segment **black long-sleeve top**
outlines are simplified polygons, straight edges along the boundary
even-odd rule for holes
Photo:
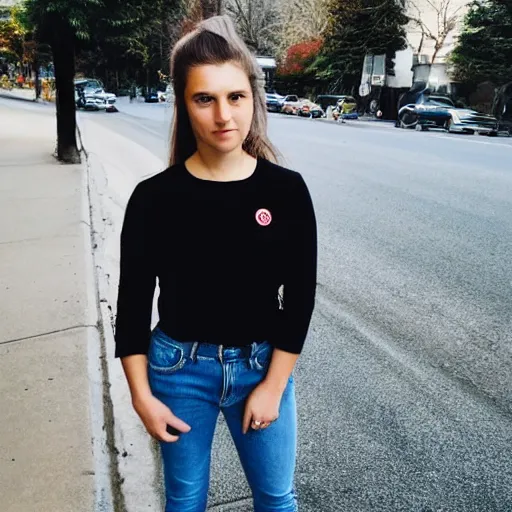
[[[247,179],[225,182],[202,180],[192,175],[183,164],[176,165],[139,183],[130,197],[125,214],[121,237],[121,256],[115,339],[116,343],[116,357],[147,353],[150,340],[152,305],[157,277],[160,290],[158,302],[159,327],[174,339],[237,346],[268,340],[275,347],[297,355],[301,352],[314,308],[317,265],[317,235],[315,214],[308,189],[301,175],[259,158],[254,173]],[[284,284],[284,301],[277,291]]]

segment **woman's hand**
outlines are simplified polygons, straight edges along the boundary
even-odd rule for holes
[[[267,427],[279,417],[279,408],[283,392],[266,381],[262,381],[252,392],[246,401],[243,422],[243,433],[246,434],[250,426],[256,430]]]
[[[149,434],[157,440],[167,442],[174,442],[178,440],[180,436],[168,434],[167,430],[168,424],[183,433],[189,432],[191,427],[173,414],[169,408],[163,403],[152,395],[148,395],[133,401],[133,405],[135,410],[141,419]]]

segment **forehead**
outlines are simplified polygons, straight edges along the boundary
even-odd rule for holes
[[[246,73],[236,62],[227,62],[220,64],[210,64],[195,66],[189,69],[186,82],[186,92],[191,95],[199,91],[213,93],[219,93],[237,90],[250,90],[250,83]]]

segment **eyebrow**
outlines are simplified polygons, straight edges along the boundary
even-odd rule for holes
[[[211,93],[204,91],[203,92],[199,92],[194,94],[192,97],[194,99],[205,96],[210,96],[215,97],[215,95]],[[248,92],[249,91],[241,89],[243,90],[238,90],[229,92],[228,95],[239,94],[248,94]]]

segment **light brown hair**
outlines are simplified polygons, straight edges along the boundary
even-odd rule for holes
[[[250,130],[243,144],[243,149],[254,158],[263,158],[277,163],[278,153],[267,136],[267,116],[264,90],[259,80],[261,71],[254,57],[237,33],[229,16],[216,16],[200,22],[193,30],[184,36],[176,43],[171,56],[171,73],[175,96],[173,119],[171,131],[170,165],[185,162],[198,148],[192,129],[185,103],[184,94],[188,72],[191,67],[203,65],[220,64],[231,61],[236,62],[247,73],[254,99],[254,112]]]

